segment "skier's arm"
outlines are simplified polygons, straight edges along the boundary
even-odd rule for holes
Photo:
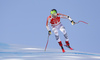
[[[46,27],[48,31],[48,34],[51,35],[51,31],[49,27],[49,24],[50,16],[47,18]]]
[[[66,20],[66,18],[70,20],[71,21],[72,21],[71,17],[67,15],[59,13],[57,14],[61,15],[61,18],[65,18]]]
[[[57,14],[61,15],[61,18],[63,18],[67,19],[65,18],[69,19],[73,26],[75,23],[70,16],[59,13]]]
[[[50,30],[49,25],[49,21],[50,17],[47,18],[46,27],[48,31]]]

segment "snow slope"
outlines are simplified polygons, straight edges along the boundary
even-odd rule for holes
[[[44,48],[31,48],[33,47],[29,48],[31,47],[25,47],[24,45],[24,47],[16,45],[11,45],[0,43],[0,60],[100,60],[100,54],[93,53],[89,53],[76,51],[72,50],[74,51],[66,50],[65,54],[64,52],[63,54],[60,49],[47,49],[47,51],[44,51]]]

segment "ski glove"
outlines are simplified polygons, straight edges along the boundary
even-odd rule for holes
[[[75,23],[72,19],[71,24],[74,25],[75,25]]]
[[[51,35],[51,31],[48,31],[48,34]]]

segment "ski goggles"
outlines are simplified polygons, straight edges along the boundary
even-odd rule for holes
[[[54,10],[55,11],[51,11],[51,14],[56,14],[58,13]]]

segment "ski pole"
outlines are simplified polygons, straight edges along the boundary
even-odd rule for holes
[[[51,35],[48,35],[47,42],[45,47],[45,51],[46,51],[49,40],[49,36]]]
[[[87,22],[81,21],[79,21],[77,22],[74,23],[77,24],[80,22],[84,22],[82,23],[89,24]]]

